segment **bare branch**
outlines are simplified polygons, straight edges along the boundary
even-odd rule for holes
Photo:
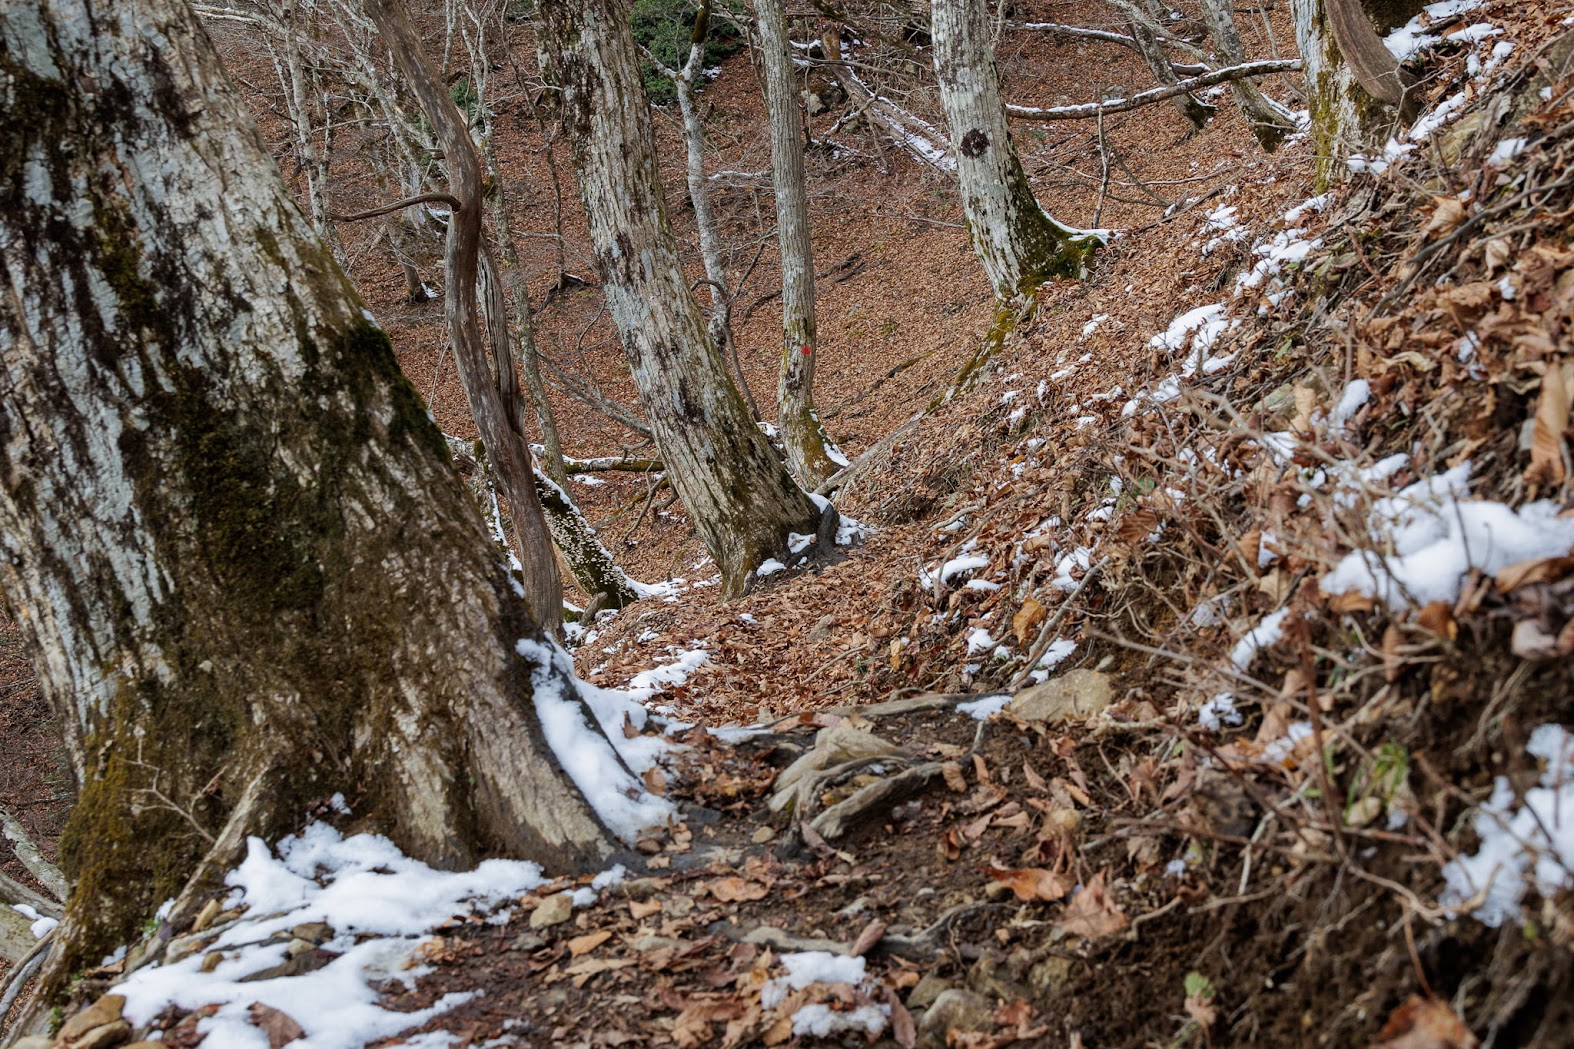
[[[431,192],[408,198],[369,210],[347,215],[333,214],[329,217],[337,221],[358,221],[380,216],[418,204],[429,203],[441,203],[446,205],[452,210],[456,212],[462,209],[463,205],[459,199],[451,194],[442,192]]]
[[[1142,92],[1125,99],[1058,107],[1040,108],[1007,104],[1007,115],[1013,119],[1040,121],[1083,119],[1136,109],[1202,88],[1243,78],[1265,76],[1300,70],[1301,62],[1297,59],[1255,61],[1225,68],[1181,81],[1174,85]]]
[[[66,900],[69,890],[68,883],[58,868],[46,859],[16,818],[7,811],[0,809],[0,823],[5,838],[11,842],[15,856],[49,893],[62,902]]]

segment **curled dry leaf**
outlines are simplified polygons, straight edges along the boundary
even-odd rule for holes
[[[1465,219],[1465,205],[1459,198],[1450,196],[1434,196],[1435,207],[1432,215],[1423,231],[1423,236],[1427,238],[1448,234]]]
[[[643,780],[647,790],[653,795],[662,796],[666,793],[666,785],[665,778],[659,767],[652,766],[643,773]]]
[[[1457,1014],[1445,1003],[1434,998],[1413,995],[1391,1014],[1371,1049],[1476,1049],[1479,1043]]]
[[[1564,435],[1570,422],[1571,388],[1574,383],[1574,364],[1561,367],[1550,367],[1544,377],[1532,426],[1531,464],[1525,473],[1525,480],[1532,483],[1557,484],[1565,478]]]
[[[1012,632],[1020,644],[1026,644],[1038,626],[1047,616],[1047,608],[1034,597],[1028,595],[1012,619]]]
[[[1066,875],[1042,868],[1003,869],[985,868],[985,873],[994,880],[1009,887],[1018,899],[1025,902],[1037,900],[1052,901],[1064,898],[1073,888],[1074,882]]]
[[[1506,593],[1527,585],[1556,582],[1574,572],[1574,556],[1559,556],[1515,563],[1504,568],[1495,576],[1494,583],[1499,593]]]
[[[1070,900],[1056,925],[1063,933],[1087,939],[1098,939],[1124,930],[1130,922],[1110,897],[1106,885],[1106,872],[1101,871],[1088,880],[1080,891]]]
[[[1417,616],[1417,623],[1433,634],[1451,641],[1457,639],[1459,627],[1453,613],[1453,608],[1450,602],[1438,600],[1430,602],[1421,609]]]
[[[966,779],[960,764],[954,761],[949,761],[942,764],[941,770],[945,783],[950,790],[959,793],[965,793],[968,789]]]

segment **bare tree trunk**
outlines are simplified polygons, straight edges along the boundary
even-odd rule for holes
[[[1112,0],[1127,16],[1128,24],[1138,51],[1160,84],[1166,87],[1175,87],[1179,79],[1150,20],[1152,16],[1127,0]],[[1197,130],[1203,128],[1214,113],[1214,107],[1200,101],[1188,93],[1172,95],[1173,105]]]
[[[1009,134],[990,47],[990,35],[983,0],[934,0],[932,14],[934,58],[942,105],[948,121],[962,199],[970,236],[998,299],[1005,302],[1031,295],[1038,285],[1054,277],[1080,278],[1086,256],[1101,243],[1097,235],[1065,227],[1046,214],[1036,201]]]
[[[292,200],[188,5],[172,0],[92,4],[84,0],[14,0],[0,11],[0,135],[11,151],[0,172],[0,584],[37,656],[39,683],[63,727],[81,792],[60,847],[73,891],[47,987],[126,940],[161,900],[178,894],[177,929],[254,835],[290,831],[313,802],[340,790],[413,856],[447,867],[503,852],[562,867],[601,863],[616,842],[555,760],[536,707],[578,696],[511,584],[420,400],[400,373],[388,343]]]
[[[550,633],[559,629],[562,619],[562,585],[548,527],[536,493],[533,460],[524,426],[524,411],[502,309],[493,311],[486,329],[491,340],[492,364],[489,368],[477,290],[482,252],[484,187],[479,159],[464,119],[436,71],[430,65],[401,5],[389,0],[366,0],[366,8],[441,141],[451,190],[458,203],[448,221],[445,307],[455,360],[479,434],[498,473],[500,487],[509,504],[523,572],[526,601],[535,620]]]
[[[635,383],[668,474],[721,573],[723,597],[740,594],[749,573],[767,558],[787,556],[788,532],[815,534],[822,513],[792,480],[748,412],[684,278],[666,211],[648,113],[625,7],[619,0],[548,0],[540,5],[542,64],[561,92],[561,117],[572,139],[582,199],[610,313],[619,329]]]
[[[1292,0],[1291,6],[1307,89],[1320,185],[1325,185],[1346,171],[1345,160],[1351,154],[1381,144],[1392,134],[1400,116],[1398,104],[1407,97],[1400,71],[1364,11],[1360,0]]]
[[[816,327],[813,257],[807,204],[802,123],[787,35],[783,0],[755,0],[765,78],[765,94],[771,142],[772,172],[782,269],[783,349],[778,385],[778,426],[791,470],[805,489],[815,490],[847,462],[825,433],[813,403],[813,380],[819,352]]]
[[[1242,79],[1230,81],[1230,89],[1238,107],[1262,147],[1271,153],[1285,136],[1295,129],[1295,122],[1289,111],[1268,97],[1252,81]],[[1218,53],[1227,67],[1245,62],[1244,48],[1238,33],[1234,16],[1234,0],[1202,0],[1202,9],[1209,26]]]

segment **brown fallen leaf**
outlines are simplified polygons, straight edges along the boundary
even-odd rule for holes
[[[1417,623],[1433,634],[1451,641],[1458,637],[1458,624],[1454,616],[1451,602],[1438,600],[1430,602],[1421,609],[1417,616]]]
[[[1012,619],[1012,630],[1020,645],[1025,645],[1034,634],[1038,626],[1047,616],[1047,608],[1034,597],[1028,595]]]
[[[658,766],[650,766],[643,775],[643,780],[648,791],[652,794],[658,796],[663,796],[666,791],[665,777]]]
[[[942,764],[941,771],[948,788],[957,793],[965,793],[968,789],[965,777],[960,764],[954,761],[949,761]]]
[[[893,989],[883,988],[883,1000],[890,1010],[891,1035],[902,1049],[914,1049],[917,1043],[917,1029],[912,1016]]]
[[[1556,582],[1574,572],[1574,556],[1560,556],[1520,562],[1505,567],[1494,577],[1494,584],[1499,593],[1506,593],[1527,585]]]
[[[1525,480],[1534,483],[1557,484],[1566,476],[1563,435],[1569,425],[1571,404],[1570,386],[1574,376],[1574,366],[1567,365],[1561,368],[1550,367],[1543,379],[1532,429],[1531,464],[1525,473]]]
[[[1423,230],[1423,236],[1429,239],[1434,235],[1441,235],[1450,232],[1464,220],[1466,212],[1465,205],[1459,198],[1450,196],[1434,196],[1435,207],[1431,217]]]
[[[864,955],[882,939],[886,930],[886,924],[875,918],[868,923],[853,942],[848,951],[849,956],[856,957]]]
[[[613,934],[609,931],[603,930],[570,939],[567,944],[572,958],[576,958],[593,950],[610,939]]]
[[[630,900],[629,905],[629,910],[632,917],[638,921],[661,912],[663,908],[661,901],[655,898],[646,901]]]
[[[268,1040],[269,1049],[280,1049],[305,1036],[303,1028],[291,1017],[279,1010],[260,1003],[252,1003],[248,1009],[250,1022],[264,1033]]]
[[[758,882],[754,882],[733,876],[728,876],[711,883],[709,889],[712,896],[720,902],[737,902],[763,899],[769,892],[767,886]]]
[[[1054,901],[1064,898],[1074,886],[1071,877],[1043,868],[999,869],[986,867],[984,872],[992,879],[1010,888],[1018,900],[1025,902],[1037,900]]]
[[[1413,995],[1391,1014],[1371,1049],[1475,1049],[1480,1044],[1463,1022],[1447,1004],[1434,998]]]
[[[1109,896],[1106,886],[1106,872],[1101,871],[1088,880],[1077,894],[1071,898],[1056,925],[1064,934],[1078,936],[1085,939],[1097,939],[1124,930],[1130,922]]]

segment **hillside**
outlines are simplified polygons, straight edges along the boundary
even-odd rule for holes
[[[315,1045],[536,1046],[867,1044],[994,1046],[1364,1045],[1411,1049],[1574,1045],[1574,823],[1574,496],[1568,438],[1574,387],[1574,5],[1438,4],[1410,65],[1425,78],[1423,115],[1380,156],[1319,161],[1303,133],[1265,155],[1227,102],[1198,134],[1169,106],[1021,129],[1024,158],[1045,208],[1068,222],[1117,230],[1083,281],[1049,284],[1003,338],[945,173],[894,149],[866,125],[840,130],[809,160],[824,347],[817,399],[853,466],[834,495],[854,537],[839,560],[764,576],[747,596],[722,605],[694,532],[645,476],[596,475],[573,491],[631,573],[663,591],[574,632],[576,673],[642,704],[625,742],[666,752],[645,783],[684,805],[684,817],[640,840],[619,872],[576,879],[502,863],[471,875],[440,875],[359,838],[354,796],[276,856],[259,841],[202,929],[161,929],[79,982],[82,1005],[118,988],[136,1032],[178,1046]],[[409,305],[398,266],[369,229],[346,228],[353,278],[447,433],[470,437],[462,392],[442,354],[441,304]],[[1046,105],[1085,101],[1149,76],[1133,53],[1008,31],[999,58],[1008,98]],[[559,270],[553,240],[529,241],[543,344],[625,405],[637,402],[593,287],[548,296]],[[0,796],[49,845],[63,816],[58,764],[22,668],[0,663],[10,762]],[[717,170],[760,171],[767,155],[754,73],[740,53],[705,91]],[[777,286],[767,190],[729,189],[724,229],[750,305]],[[548,162],[522,95],[498,103],[521,133],[502,146],[532,229],[553,229]],[[736,317],[744,372],[765,408],[774,389],[776,302]],[[608,455],[634,446],[630,435],[556,391],[570,454]],[[1013,19],[1108,25],[1106,5],[1028,0]],[[262,82],[266,61],[216,29],[231,72]],[[683,184],[674,128],[660,117],[669,196]],[[1254,47],[1294,41],[1286,10],[1273,10]],[[349,171],[344,208],[377,203]],[[570,206],[560,228],[570,248],[584,233]],[[905,104],[933,119],[933,101],[918,87]],[[1291,98],[1294,78],[1270,78],[1267,90]]]

